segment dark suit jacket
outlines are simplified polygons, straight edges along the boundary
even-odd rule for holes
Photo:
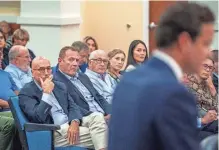
[[[74,86],[70,80],[66,77],[58,70],[54,76],[54,80],[57,80],[64,83],[69,90],[70,88],[69,92],[72,98],[79,107],[80,105],[81,111],[84,114],[82,115],[87,115],[91,113],[89,110],[89,106],[85,99],[78,89]],[[88,75],[82,74],[84,73],[79,73],[79,79],[82,83],[90,92],[94,98],[94,99],[104,111],[106,115],[111,113],[111,106],[96,90],[93,86],[90,80],[87,76]]]
[[[195,99],[182,84],[178,81],[170,68],[162,61],[154,57],[134,71],[124,74],[123,78],[115,91],[112,103],[112,115],[109,128],[109,150],[198,150],[197,127],[197,113]]]
[[[41,100],[43,93],[37,86],[35,82],[33,81],[24,86],[21,90],[19,94],[19,103],[22,110],[30,122],[37,123],[47,123],[52,124],[54,123],[51,114],[50,116],[51,105]],[[79,120],[83,117],[78,107],[69,95],[67,89],[64,84],[56,81],[54,81],[55,86],[53,92],[57,100],[64,111],[67,115],[69,120],[69,122],[75,119],[79,119]]]
[[[213,78],[213,83],[217,91],[218,94],[218,77],[214,74],[213,73],[213,77],[212,80]]]

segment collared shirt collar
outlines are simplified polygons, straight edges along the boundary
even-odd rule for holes
[[[29,67],[27,71],[24,71],[15,65],[11,63],[9,65],[14,68],[22,72],[27,73],[31,72],[31,69]]]
[[[182,80],[183,74],[181,67],[179,65],[172,57],[165,53],[161,51],[157,50],[153,52],[153,56],[159,59],[168,65],[171,69],[176,77],[180,82],[181,78]]]
[[[70,76],[63,72],[59,69],[60,72],[70,80],[78,79],[79,75],[77,71],[76,73],[74,76]]]
[[[213,73],[218,79],[218,74],[214,72]]]
[[[93,75],[98,77],[99,78],[103,79],[101,78],[104,77],[105,77],[107,73],[105,72],[104,74],[100,74],[93,71],[89,69],[86,69],[86,72],[88,72]]]
[[[33,80],[38,88],[41,90],[39,91],[43,91],[43,90],[39,84],[38,84],[36,80],[33,79]]]

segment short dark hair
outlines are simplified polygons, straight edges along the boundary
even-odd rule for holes
[[[139,40],[136,40],[132,41],[129,47],[128,56],[128,58],[126,68],[130,65],[137,66],[137,62],[135,61],[133,56],[133,52],[136,46],[141,43],[142,44],[145,46],[146,50],[146,55],[145,60],[147,60],[149,55],[148,54],[148,50],[145,43],[143,41]]]
[[[67,46],[63,47],[60,51],[59,56],[59,58],[64,58],[66,54],[67,49],[68,50],[77,51],[78,53],[78,50],[71,46]]]
[[[158,48],[166,48],[170,46],[177,40],[179,35],[183,32],[187,32],[191,37],[194,42],[200,33],[200,31],[202,24],[209,23],[214,23],[215,19],[215,17],[211,10],[206,6],[195,3],[185,2],[177,2],[177,3],[169,7],[164,13],[161,17],[160,19],[157,27],[155,33],[156,44]]]
[[[214,49],[216,50],[213,50],[211,51],[212,55],[212,60],[213,58],[214,62],[218,62],[218,50]]]
[[[81,41],[77,41],[73,42],[71,46],[79,51],[79,52],[83,50],[88,51],[89,49],[89,48],[86,43],[85,43]]]

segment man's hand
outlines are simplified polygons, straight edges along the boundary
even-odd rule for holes
[[[206,114],[201,120],[202,124],[207,124],[215,120],[217,120],[217,112],[214,110],[209,110]]]
[[[104,116],[105,120],[108,122],[110,119],[111,115],[109,114],[106,116]]]
[[[50,94],[54,88],[54,83],[52,81],[53,76],[52,75],[44,81],[40,78],[41,86],[43,90],[44,93]]]
[[[68,140],[71,145],[73,144],[74,145],[78,143],[79,137],[79,123],[76,121],[72,121],[70,127],[69,125],[67,136]]]

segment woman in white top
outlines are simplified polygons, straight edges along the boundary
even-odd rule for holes
[[[135,69],[137,66],[141,65],[144,61],[148,59],[147,47],[146,46],[144,42],[140,40],[136,40],[132,41],[129,47],[128,58],[126,67],[125,71],[128,72]]]

